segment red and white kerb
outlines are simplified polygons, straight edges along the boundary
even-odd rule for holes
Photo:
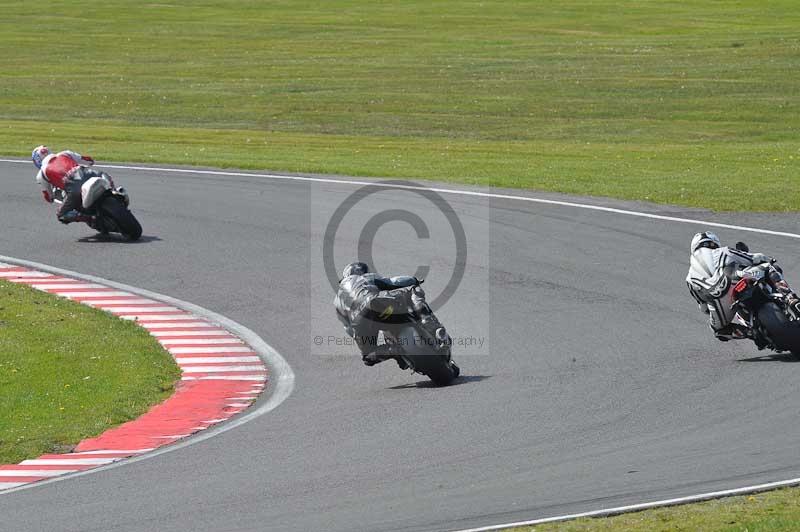
[[[243,341],[224,328],[184,310],[158,301],[106,286],[8,264],[0,263],[0,279],[22,284],[109,312],[123,319],[132,320],[150,332],[175,359],[183,374],[172,396],[137,419],[108,430],[99,436],[81,441],[71,453],[45,455],[13,465],[0,465],[0,491],[40,480],[97,467],[156,449],[226,420],[250,406],[263,390],[267,380],[267,369],[258,354]]]

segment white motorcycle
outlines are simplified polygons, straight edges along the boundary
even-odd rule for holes
[[[118,233],[130,241],[138,240],[142,233],[141,225],[129,209],[130,200],[127,191],[121,187],[116,187],[108,174],[104,174],[100,177],[92,177],[82,184],[81,189],[82,208],[81,213],[90,217],[86,222],[88,226],[103,234]],[[57,189],[54,201],[59,204],[63,203],[64,191]]]

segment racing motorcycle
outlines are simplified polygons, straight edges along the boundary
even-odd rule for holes
[[[789,304],[789,295],[796,297],[789,289],[780,269],[775,266],[775,259],[771,261],[736,271],[735,276],[739,279],[732,291],[733,302],[732,307],[735,311],[733,322],[741,327],[746,337],[751,338],[760,350],[767,348],[780,352],[789,351],[795,357],[800,358],[800,303]],[[746,245],[740,242],[735,245],[739,251],[750,251]]]
[[[103,173],[102,177],[92,177],[81,185],[82,214],[88,216],[87,225],[102,234],[118,233],[130,241],[136,241],[141,237],[142,231],[141,225],[129,209],[130,199],[126,190],[122,187],[116,187],[108,174]],[[57,189],[55,203],[63,203],[64,191]]]
[[[460,375],[460,368],[452,361],[451,350],[452,342],[442,328],[438,330],[443,336],[437,337],[421,325],[420,316],[413,310],[409,290],[401,290],[392,305],[383,300],[373,300],[379,307],[371,305],[370,318],[379,323],[379,328],[384,338],[386,356],[396,359],[401,368],[425,375],[437,385],[442,386],[449,384]],[[413,277],[394,277],[393,281],[397,287],[403,286],[410,287],[424,282]]]

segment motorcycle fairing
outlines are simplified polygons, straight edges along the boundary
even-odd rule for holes
[[[111,189],[112,187],[111,183],[104,177],[92,177],[82,184],[81,189],[82,203],[83,209],[89,209],[106,191]]]

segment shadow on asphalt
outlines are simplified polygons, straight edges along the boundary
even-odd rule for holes
[[[798,358],[789,353],[785,353],[781,354],[773,353],[773,354],[741,359],[737,359],[737,362],[788,362],[793,363],[800,362],[800,358]]]
[[[104,235],[98,234],[91,236],[83,237],[78,239],[78,242],[85,243],[103,243],[110,242],[126,244],[141,244],[153,242],[162,241],[159,237],[143,235],[137,241],[131,241],[126,239],[120,235],[112,234]]]
[[[399,390],[419,388],[444,388],[466,384],[474,382],[479,382],[491,378],[491,376],[483,375],[462,375],[453,381],[450,385],[441,387],[436,385],[431,380],[422,380],[417,382],[389,387],[389,389]]]

